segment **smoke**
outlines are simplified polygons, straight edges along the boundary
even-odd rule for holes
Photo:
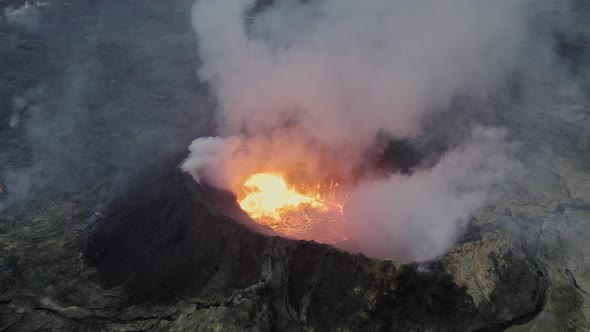
[[[39,24],[39,8],[49,5],[47,2],[39,1],[25,1],[21,5],[17,7],[9,6],[5,7],[3,13],[3,18],[8,23],[12,25],[19,26],[27,28],[34,29],[38,28]]]
[[[312,137],[332,146],[371,145],[376,131],[383,130],[397,137],[407,137],[418,133],[420,121],[425,113],[447,105],[454,93],[468,89],[472,92],[484,91],[512,67],[517,65],[519,49],[525,36],[524,0],[487,2],[461,1],[381,1],[365,2],[351,1],[318,1],[305,5],[292,1],[281,1],[256,16],[250,26],[246,26],[244,15],[252,5],[252,1],[202,1],[195,5],[193,22],[197,33],[204,64],[200,71],[201,76],[216,87],[220,103],[220,134],[225,136],[237,133],[256,134],[292,122],[296,123]]]
[[[173,155],[179,158],[195,132],[206,132],[209,101],[203,96],[202,87],[192,73],[196,65],[195,53],[196,46],[191,25],[186,13],[192,7],[192,2],[181,0],[171,3],[153,2],[141,4],[125,1],[76,2],[11,0],[0,2],[0,57],[2,64],[0,85],[0,217],[6,218],[28,211],[48,201],[92,196],[91,209],[99,208],[129,186],[129,182],[142,173],[141,169],[169,162]],[[135,24],[128,24],[131,16]]]
[[[350,232],[360,244],[363,251],[371,256],[420,261],[431,259],[444,252],[450,248],[466,225],[470,214],[507,188],[507,179],[513,179],[520,171],[520,166],[512,156],[516,149],[515,144],[506,144],[504,140],[506,134],[503,130],[476,128],[471,141],[444,155],[432,169],[418,170],[410,176],[397,174],[375,181],[362,181],[350,194],[346,207],[346,215],[349,222]]]
[[[474,126],[432,165],[420,165],[410,174],[393,174],[385,177],[369,175],[370,156],[382,136],[407,140],[427,135],[422,124],[439,112],[448,110],[457,96],[468,96],[482,100],[497,92],[508,75],[524,67],[530,44],[529,23],[537,4],[532,0],[475,1],[471,0],[371,0],[275,1],[263,6],[251,0],[201,0],[193,7],[193,25],[197,35],[202,63],[198,74],[213,87],[218,99],[217,125],[219,137],[199,138],[190,145],[191,154],[182,167],[198,181],[235,192],[247,174],[262,170],[287,170],[303,168],[305,174],[319,177],[333,175],[350,181],[350,193],[345,208],[351,240],[361,251],[376,257],[424,261],[442,254],[451,247],[463,230],[470,214],[490,202],[518,177],[520,166],[514,157],[515,146],[509,143],[503,129]]]

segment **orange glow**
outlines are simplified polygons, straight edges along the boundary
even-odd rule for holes
[[[343,206],[336,198],[338,183],[332,182],[325,184],[316,184],[312,190],[300,185],[298,189],[289,186],[281,174],[275,173],[258,173],[249,177],[243,186],[244,195],[238,201],[239,205],[255,221],[271,228],[277,232],[289,237],[300,239],[311,239],[323,242],[333,243],[347,239],[338,229],[343,229],[334,224],[343,222]]]

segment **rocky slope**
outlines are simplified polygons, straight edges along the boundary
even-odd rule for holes
[[[545,269],[532,257],[527,257],[519,243],[497,229],[471,230],[472,241],[465,242],[440,261],[421,266],[368,259],[362,255],[347,253],[322,244],[288,240],[256,234],[237,223],[216,213],[201,200],[202,190],[187,177],[175,170],[135,189],[108,208],[109,213],[87,228],[72,230],[71,225],[79,225],[90,211],[79,211],[79,202],[66,200],[40,207],[36,216],[20,221],[21,227],[3,232],[3,285],[7,286],[2,292],[3,318],[6,326],[26,330],[44,327],[62,330],[125,330],[129,329],[230,330],[371,329],[433,330],[495,330],[517,323],[528,322],[544,306],[547,289]]]

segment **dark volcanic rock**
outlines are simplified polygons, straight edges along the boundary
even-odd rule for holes
[[[214,291],[229,292],[235,288],[243,288],[257,281],[261,267],[259,259],[265,246],[267,239],[250,231],[224,217],[214,216],[199,198],[199,189],[192,179],[175,168],[170,172],[160,174],[151,171],[146,173],[146,181],[115,201],[91,238],[86,250],[86,256],[90,264],[97,267],[110,287],[123,283],[138,300],[171,300],[183,295],[194,296],[203,293],[208,283],[220,269],[224,268],[225,278],[214,287]]]
[[[218,303],[249,316],[260,314],[260,308],[266,308],[256,324],[271,324],[263,328],[327,330],[337,328],[350,330],[367,329],[458,331],[510,321],[538,302],[523,285],[535,288],[536,272],[517,259],[503,259],[499,273],[509,273],[490,298],[490,307],[477,307],[465,287],[458,286],[442,264],[432,264],[423,272],[415,265],[403,265],[371,259],[313,242],[290,240],[258,234],[231,219],[218,215],[212,205],[202,198],[208,194],[189,177],[174,167],[162,176],[152,176],[115,201],[90,237],[85,250],[86,259],[90,265],[96,267],[106,288],[124,285],[129,303],[172,304],[190,298],[199,298],[206,303]],[[245,299],[258,309],[242,309],[235,305],[236,298]],[[504,319],[496,311],[501,309],[513,312]],[[216,324],[232,326],[237,323],[223,319]],[[518,270],[516,278],[507,269]]]

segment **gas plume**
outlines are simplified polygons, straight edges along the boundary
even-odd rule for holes
[[[192,15],[202,61],[199,76],[211,85],[218,100],[217,121],[218,137],[197,138],[190,146],[190,155],[181,167],[198,181],[237,193],[248,176],[261,171],[299,171],[309,177],[335,177],[344,183],[348,194],[344,207],[348,242],[342,247],[355,248],[373,257],[420,261],[432,259],[442,254],[452,246],[464,228],[470,214],[488,203],[519,174],[519,164],[514,157],[515,145],[507,142],[505,129],[475,126],[434,163],[416,165],[409,174],[377,172],[373,155],[382,148],[382,137],[408,141],[424,134],[422,122],[438,112],[448,109],[456,96],[463,95],[485,98],[512,72],[523,65],[522,55],[527,44],[530,12],[534,5],[533,0],[371,0],[275,1],[262,5],[251,0],[201,0],[195,4]]]

